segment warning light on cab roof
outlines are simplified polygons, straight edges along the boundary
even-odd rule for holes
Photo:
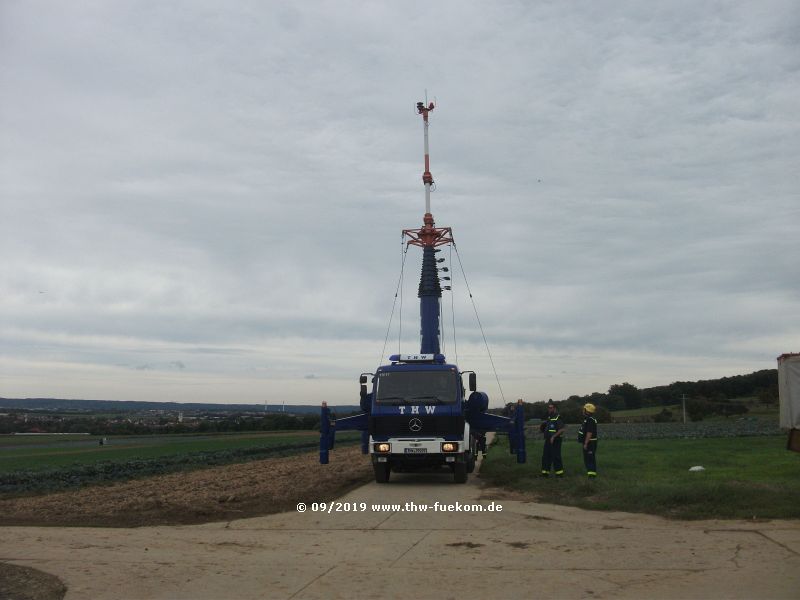
[[[445,356],[442,354],[395,354],[390,356],[389,359],[392,362],[399,362],[403,363],[416,362],[423,362],[444,364],[445,360]]]

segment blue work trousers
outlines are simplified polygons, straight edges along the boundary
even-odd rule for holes
[[[563,465],[561,452],[562,440],[560,436],[551,443],[549,439],[545,439],[544,443],[542,459],[542,473],[549,473],[552,467],[557,474],[563,474]]]
[[[587,473],[590,476],[596,476],[597,472],[596,462],[597,442],[598,441],[594,440],[588,443],[588,447],[583,450],[583,458]]]

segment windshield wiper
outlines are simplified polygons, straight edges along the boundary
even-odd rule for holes
[[[421,396],[416,396],[412,397],[412,400],[435,400],[437,404],[441,404],[445,402],[438,396],[432,395],[419,395]]]
[[[383,403],[387,401],[402,400],[405,404],[405,397],[401,396],[386,396],[382,397],[378,397],[378,403]]]

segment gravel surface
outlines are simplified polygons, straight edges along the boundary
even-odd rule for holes
[[[795,521],[715,521],[681,522],[644,515],[587,511],[569,507],[538,504],[525,496],[518,499],[502,490],[486,489],[474,473],[466,484],[455,484],[447,472],[393,474],[389,484],[367,483],[338,498],[335,510],[315,510],[312,503],[325,496],[324,472],[346,468],[369,470],[368,458],[336,449],[329,466],[316,466],[316,455],[308,455],[307,473],[320,476],[292,478],[293,471],[277,477],[286,489],[311,485],[299,501],[308,503],[306,512],[292,509],[279,514],[191,526],[119,528],[81,527],[0,527],[0,558],[46,571],[60,578],[68,587],[66,600],[135,598],[157,600],[251,599],[414,598],[437,600],[468,594],[480,598],[515,598],[539,595],[567,598],[662,599],[688,598],[719,599],[744,598],[797,599],[800,586],[800,525]],[[543,576],[562,584],[543,588]],[[198,494],[200,504],[220,496],[218,490],[206,500]],[[274,471],[264,467],[268,478]]]

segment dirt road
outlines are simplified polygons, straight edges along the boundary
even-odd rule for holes
[[[339,499],[344,503],[366,504],[366,511],[313,513],[309,497],[307,511],[202,525],[127,529],[0,527],[0,561],[32,567],[57,575],[68,587],[67,598],[396,598],[499,598],[522,597],[588,598],[800,598],[800,522],[678,522],[638,515],[592,512],[509,499],[497,491],[483,488],[474,476],[467,485],[455,485],[445,474],[394,474],[389,485],[366,484]],[[474,504],[502,506],[502,512],[433,512],[435,501],[441,505]],[[429,506],[428,511],[412,511],[411,503]]]

